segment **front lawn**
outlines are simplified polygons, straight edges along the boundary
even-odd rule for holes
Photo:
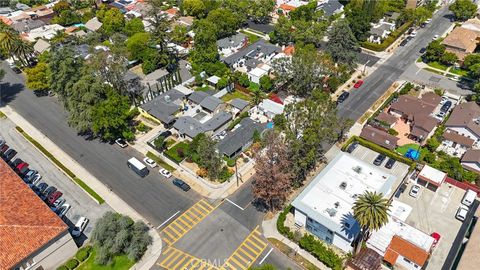
[[[114,257],[113,261],[111,264],[107,265],[99,265],[95,263],[96,248],[94,248],[91,254],[88,259],[76,268],[76,270],[127,270],[131,268],[134,264],[135,262],[131,261],[126,255],[118,256]]]
[[[436,61],[432,61],[432,62],[427,63],[429,66],[434,68],[446,71],[448,67]]]
[[[468,75],[468,71],[463,69],[456,68],[452,68],[448,71],[450,72],[457,75],[467,77]]]
[[[412,148],[416,150],[416,148],[417,150],[419,146],[420,145],[416,144],[411,143],[413,144],[408,144],[401,146],[397,147],[396,150],[396,151],[402,155],[405,155],[407,153],[408,149]]]
[[[432,68],[423,68],[428,71],[436,74],[443,75],[443,72],[437,70]]]
[[[250,82],[250,86],[249,84],[248,89],[251,91],[255,91],[260,90],[260,88],[259,84],[252,82]]]
[[[248,40],[248,41],[250,44],[254,43],[260,39],[260,37],[254,34],[247,32],[243,30],[240,30],[241,33],[247,36]]]
[[[233,92],[228,93],[221,98],[222,101],[227,102],[236,98],[238,98],[248,101],[252,100],[250,99],[252,98],[248,95],[240,91],[236,90]]]
[[[171,148],[165,151],[164,152],[165,156],[169,158],[175,162],[178,163],[182,162],[185,159],[189,144],[185,142],[180,142],[176,144]]]

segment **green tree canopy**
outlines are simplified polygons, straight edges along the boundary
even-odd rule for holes
[[[477,5],[470,0],[456,0],[454,3],[449,6],[449,10],[453,12],[456,19],[462,21],[468,20],[474,16],[477,10]]]
[[[250,6],[248,14],[253,20],[257,22],[264,23],[268,21],[270,13],[272,12],[275,6],[275,1],[273,0],[250,0],[250,2],[246,4],[248,5],[246,6]]]
[[[444,45],[438,40],[434,40],[428,45],[426,49],[425,58],[429,61],[439,61],[444,54],[446,49]]]
[[[198,18],[202,18],[206,16],[207,12],[207,8],[203,1],[201,0],[184,0],[182,4],[185,11],[188,15],[193,16]]]
[[[239,26],[240,22],[237,17],[233,13],[233,12],[227,9],[220,8],[210,11],[207,18],[211,23],[216,25],[217,38],[221,38],[229,36],[235,33]]]
[[[102,28],[103,32],[107,35],[111,35],[116,32],[121,32],[123,29],[125,25],[125,19],[123,15],[118,8],[109,8],[105,13],[102,19]]]
[[[273,88],[273,84],[271,78],[267,75],[263,75],[259,80],[260,89],[266,92],[268,92]]]
[[[137,33],[144,32],[145,32],[144,26],[142,20],[139,18],[133,18],[125,23],[124,32],[129,36],[131,36]]]
[[[352,67],[356,66],[356,56],[359,49],[358,43],[346,20],[340,20],[334,23],[328,34],[327,51],[331,54],[334,61],[342,63]]]
[[[25,69],[25,71],[27,78],[26,84],[29,89],[34,90],[45,90],[49,88],[50,87],[48,78],[48,66],[45,62],[40,62],[34,67]]]

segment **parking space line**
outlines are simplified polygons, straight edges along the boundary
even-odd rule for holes
[[[273,250],[273,248],[271,248],[264,257],[259,263],[260,266],[270,254]]]
[[[179,213],[181,212],[179,211],[178,211],[170,217],[165,221],[156,228],[158,229],[160,228],[167,223]]]
[[[227,201],[241,210],[244,211],[245,209],[234,202],[227,198],[225,200]]]

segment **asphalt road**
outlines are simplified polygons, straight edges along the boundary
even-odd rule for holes
[[[23,86],[24,81],[23,76],[14,73],[3,63],[3,69],[7,72],[0,90],[0,106],[10,105],[21,115],[102,182],[112,188],[112,190],[150,222],[154,225],[159,225],[178,211],[184,211],[201,197],[192,190],[185,193],[158,174],[158,169],[150,170],[150,174],[142,179],[127,167],[126,163],[133,155],[140,159],[144,158],[136,151],[129,148],[121,149],[115,145],[100,142],[96,140],[88,141],[77,135],[75,131],[68,126],[65,111],[55,97],[44,97],[38,98],[30,91]]]
[[[425,28],[421,28],[417,31],[417,35],[410,43],[403,47],[399,47],[390,58],[383,63],[371,74],[365,79],[363,84],[360,88],[350,91],[350,97],[338,106],[338,115],[342,117],[351,119],[355,121],[359,119],[375,102],[380,97],[386,92],[393,82],[399,79],[409,65],[415,62],[420,55],[420,49],[427,46],[432,40],[434,35],[442,35],[449,27],[452,23],[450,20],[451,13],[446,7],[435,14],[431,22]]]

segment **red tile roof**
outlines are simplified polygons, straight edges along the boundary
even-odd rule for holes
[[[3,160],[0,160],[0,249],[2,254],[0,257],[0,269],[10,269],[16,265],[31,254],[39,249],[50,241],[66,231],[68,227],[20,178]]]
[[[400,237],[396,234],[392,239],[390,243],[384,256],[384,260],[388,262],[394,266],[398,256],[398,254],[408,259],[418,265],[423,266],[426,262],[430,254],[421,248]]]
[[[278,7],[281,9],[285,11],[291,11],[296,9],[296,7],[291,5],[286,4],[282,4]]]

